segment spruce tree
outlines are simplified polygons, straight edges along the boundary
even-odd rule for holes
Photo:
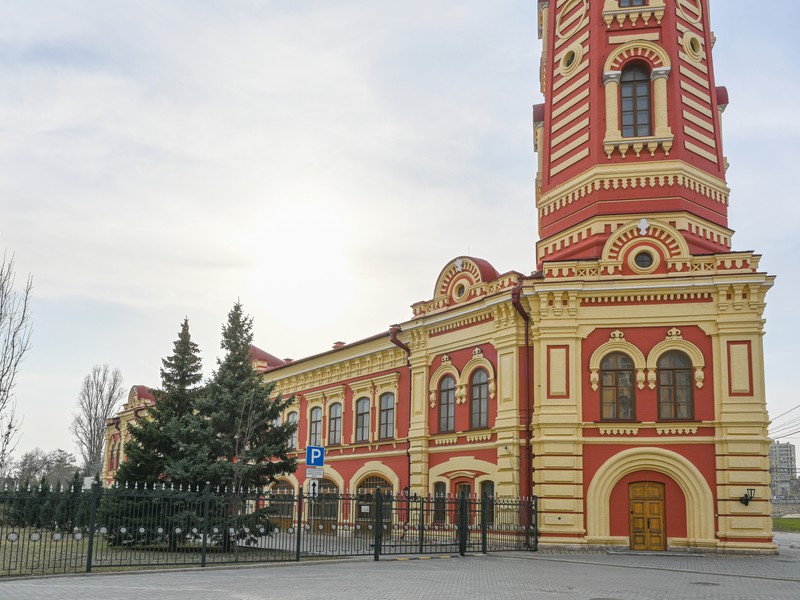
[[[125,444],[126,461],[121,464],[116,473],[116,480],[121,483],[152,484],[156,482],[166,482],[188,484],[203,480],[201,475],[187,466],[197,463],[194,453],[205,444],[199,441],[206,435],[203,424],[197,415],[196,404],[203,390],[200,384],[202,379],[202,366],[198,347],[191,339],[187,317],[183,322],[171,356],[163,359],[161,373],[162,386],[160,390],[154,390],[155,404],[149,408],[146,416],[128,427],[131,437]]]
[[[199,405],[200,414],[214,434],[204,439],[211,445],[211,453],[216,459],[209,467],[209,479],[213,484],[232,488],[236,490],[249,487],[260,488],[274,481],[277,474],[292,472],[297,468],[295,459],[289,457],[291,435],[297,425],[290,423],[280,424],[280,415],[291,402],[291,398],[271,397],[275,384],[265,382],[262,375],[254,369],[250,353],[252,338],[252,318],[244,315],[241,304],[237,301],[229,313],[227,323],[223,326],[221,347],[226,353],[218,362],[217,368]]]

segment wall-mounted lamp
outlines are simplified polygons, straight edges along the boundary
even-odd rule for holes
[[[743,505],[748,506],[750,502],[754,499],[755,495],[755,488],[748,488],[747,491],[739,500]]]

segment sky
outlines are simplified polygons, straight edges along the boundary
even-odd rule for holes
[[[279,357],[299,358],[327,350],[337,341],[354,342],[409,319],[413,302],[430,299],[439,270],[455,256],[472,255],[488,260],[501,272],[534,270],[537,231],[534,190],[536,157],[532,145],[531,105],[539,102],[536,0],[114,0],[6,0],[0,4],[0,246],[15,254],[18,284],[33,275],[33,344],[20,373],[15,397],[25,420],[15,457],[34,448],[77,450],[68,429],[82,380],[97,363],[121,369],[126,385],[159,385],[160,358],[170,354],[183,318],[187,316],[208,376],[215,366],[222,324],[237,298],[254,320],[255,345]],[[734,249],[763,253],[762,268],[779,279],[768,296],[766,350],[768,404],[773,418],[799,404],[791,378],[798,321],[793,300],[800,281],[797,228],[800,212],[794,175],[800,161],[799,64],[795,59],[800,2],[772,1],[769,20],[748,0],[715,0],[712,5],[717,85],[727,85],[731,98],[724,125]],[[800,442],[800,432],[783,441]]]

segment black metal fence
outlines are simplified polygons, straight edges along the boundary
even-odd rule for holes
[[[89,490],[6,489],[0,492],[0,575],[71,573],[101,570],[178,566],[200,566],[360,556],[400,555],[510,551],[533,551],[537,550],[537,498],[397,496],[382,493],[298,495],[204,489],[177,489],[159,486],[155,489],[102,488],[96,485]]]

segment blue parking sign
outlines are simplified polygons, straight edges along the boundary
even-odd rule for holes
[[[324,447],[316,446],[308,446],[306,450],[306,466],[313,467],[320,467],[324,466],[324,453],[325,455]]]

